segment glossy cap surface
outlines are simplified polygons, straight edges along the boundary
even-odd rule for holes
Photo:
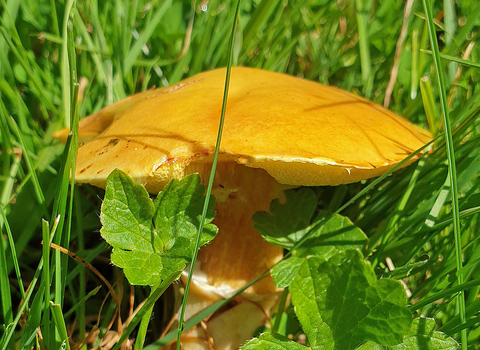
[[[219,161],[234,161],[249,167],[264,169],[279,182],[284,184],[313,186],[351,183],[380,175],[432,139],[429,133],[387,110],[367,100],[336,88],[282,74],[244,67],[232,68],[228,101]],[[76,181],[88,183],[103,187],[110,172],[118,167],[152,192],[158,192],[172,177],[181,178],[186,167],[193,162],[209,162],[214,152],[221,111],[226,72],[224,68],[198,74],[170,87],[147,91],[118,102],[81,121],[80,138],[84,143],[78,150]],[[61,140],[67,133],[63,131],[56,134]]]

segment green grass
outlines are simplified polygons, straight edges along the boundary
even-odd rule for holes
[[[100,240],[98,215],[104,191],[86,186],[74,187],[69,184],[69,169],[73,168],[77,145],[75,130],[66,149],[52,138],[53,132],[67,125],[75,126],[78,120],[122,98],[151,87],[172,84],[190,75],[228,64],[228,39],[234,20],[235,2],[198,2],[192,12],[192,1],[98,1],[0,0],[0,175],[1,191],[0,300],[0,349],[14,349],[28,344],[49,349],[60,347],[67,333],[77,345],[84,340],[84,335],[96,327],[101,337],[109,330],[119,332],[122,325],[111,321],[116,306],[102,282],[80,264],[41,242],[52,241],[78,254],[107,277],[121,299],[121,315],[123,322],[129,315],[129,297],[135,296],[134,308],[151,294],[144,288],[132,288],[108,262],[108,247]],[[398,61],[398,73],[388,108],[416,123],[428,128],[438,137],[432,152],[410,167],[384,179],[342,211],[371,238],[364,252],[379,276],[390,274],[385,264],[388,257],[398,269],[396,278],[403,278],[412,295],[409,300],[412,313],[435,318],[437,327],[470,349],[480,348],[480,306],[479,245],[480,177],[480,93],[480,48],[475,44],[467,57],[463,56],[469,45],[478,39],[480,4],[473,0],[456,1],[434,2],[431,14],[425,11],[422,2],[416,1],[407,20],[408,26]],[[232,55],[235,64],[278,71],[341,87],[382,104],[392,71],[404,13],[404,1],[317,1],[242,0]],[[322,208],[334,213],[367,186],[363,183],[335,188],[315,188]],[[127,337],[147,345],[158,339],[168,319],[157,316],[164,312],[157,301],[154,319],[149,321],[149,327]],[[139,312],[127,329],[133,331],[142,318]],[[161,295],[148,298],[149,307]]]

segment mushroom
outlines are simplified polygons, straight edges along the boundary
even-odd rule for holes
[[[367,100],[336,88],[282,74],[237,66],[232,71],[223,135],[213,189],[217,214],[214,222],[219,228],[218,236],[211,243],[200,250],[194,279],[198,288],[207,292],[212,300],[230,296],[233,291],[251,281],[282,258],[282,249],[264,241],[253,227],[252,216],[256,211],[268,211],[270,202],[275,198],[283,199],[283,189],[300,186],[319,186],[351,183],[381,175],[432,139],[429,133],[387,110]],[[226,69],[217,69],[195,75],[173,86],[140,93],[116,103],[81,121],[79,131],[82,144],[78,152],[75,181],[104,187],[108,175],[116,168],[121,169],[152,193],[158,193],[173,177],[178,179],[197,171],[205,184],[208,180],[219,125]],[[265,310],[273,306],[268,297],[278,290],[270,276],[248,288],[244,295]],[[241,335],[247,338],[217,348],[225,349],[237,347],[251,335]],[[68,131],[60,131],[56,137],[65,139]]]

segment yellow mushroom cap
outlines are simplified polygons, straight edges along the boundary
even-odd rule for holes
[[[367,100],[336,88],[282,74],[244,67],[232,68],[227,108],[220,151],[221,160],[235,161],[249,167],[264,169],[279,182],[284,184],[313,186],[351,183],[380,175],[432,139],[429,133],[387,110]],[[144,184],[149,191],[156,192],[174,177],[181,178],[186,167],[193,162],[208,162],[214,152],[221,111],[226,72],[224,68],[198,74],[170,87],[147,91],[118,102],[83,120],[80,125],[81,142],[86,142],[79,148],[75,181],[85,182],[104,187],[107,176],[116,168],[123,170],[137,182]],[[60,139],[65,138],[68,131],[56,133]]]

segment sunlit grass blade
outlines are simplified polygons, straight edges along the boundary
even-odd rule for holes
[[[9,118],[9,124],[14,133],[17,137],[19,142],[22,149],[22,154],[25,159],[26,164],[30,174],[34,188],[35,193],[38,201],[41,205],[44,202],[45,198],[39,183],[38,178],[36,174],[36,170],[34,167],[24,141],[23,135],[18,126],[13,118]]]
[[[273,11],[278,4],[280,0],[263,0],[258,6],[256,10],[244,31],[243,37],[244,42],[243,46],[245,50],[249,50],[258,40],[254,40],[255,36],[259,31],[266,23],[269,19]]]
[[[410,97],[413,101],[417,96],[418,87],[419,81],[419,72],[418,68],[419,64],[419,60],[418,56],[419,50],[419,31],[417,28],[412,31],[412,61],[411,66],[412,64],[411,79],[411,86]]]
[[[29,303],[29,301],[33,294],[36,290],[35,287],[38,280],[43,269],[44,262],[42,257],[38,265],[34,275],[31,282],[23,303],[22,302],[20,306],[17,311],[17,314],[13,321],[11,328],[4,334],[2,338],[0,350],[6,350],[14,334],[15,329],[17,326],[25,310]],[[54,222],[50,235],[48,244],[50,244],[54,237],[59,222],[57,218]],[[42,295],[41,293],[37,293],[36,296]],[[28,337],[28,331],[24,334]],[[43,243],[46,244],[46,242]]]
[[[379,238],[381,241],[375,253],[375,258],[372,263],[373,267],[378,264],[378,256],[382,255],[383,250],[387,245],[392,235],[396,234],[399,227],[396,227],[400,219],[404,216],[404,212],[409,199],[417,185],[418,178],[424,167],[428,153],[426,152],[417,164],[415,172],[413,174],[403,195],[398,202],[393,214],[388,220],[388,224],[383,226],[374,237],[371,237],[369,241],[369,249],[375,249]]]
[[[65,349],[70,350],[69,338],[67,332],[65,323],[62,311],[62,308],[57,304],[50,302],[50,309],[52,312],[53,318],[56,328],[57,331],[61,340],[60,345],[62,349]]]
[[[266,271],[255,279],[236,291],[230,298],[226,299],[222,299],[209,306],[190,318],[184,325],[183,330],[185,332],[191,329],[198,324],[203,320],[211,315],[229,303],[233,299],[238,296],[251,286],[257,282],[261,279],[265,277],[268,271]],[[178,330],[172,330],[163,337],[149,346],[145,347],[144,350],[151,350],[158,349],[158,347],[165,345],[176,339]]]
[[[288,288],[284,288],[284,291],[282,292],[282,296],[280,300],[277,312],[275,316],[275,322],[272,328],[272,333],[278,333],[280,328],[280,324],[282,323],[282,316],[284,312],[285,308],[287,304],[287,298],[289,294]]]
[[[357,12],[356,16],[357,20],[359,41],[360,57],[362,73],[363,91],[365,97],[370,98],[372,93],[373,85],[373,77],[371,63],[370,51],[369,44],[368,31],[367,27],[369,22],[369,10],[367,2],[360,0],[356,0],[356,8]]]
[[[456,264],[457,270],[459,273],[463,265],[459,212],[457,181],[457,174],[455,162],[455,154],[447,102],[446,89],[443,76],[441,61],[433,18],[431,3],[429,0],[423,0],[423,4],[430,37],[430,42],[432,49],[439,91],[440,103],[441,106],[447,151],[448,164],[452,202],[453,230],[455,241]],[[460,317],[461,323],[466,323],[464,290],[461,290],[457,298],[458,310]],[[462,349],[466,350],[468,346],[467,333],[465,328],[461,332],[461,337]],[[463,274],[457,273],[457,281],[458,285],[462,285],[464,281]]]
[[[27,75],[32,88],[39,96],[48,109],[55,112],[58,111],[56,107],[48,96],[44,87],[44,85],[39,75],[42,70],[27,52],[21,41],[18,33],[12,19],[6,11],[5,16],[2,20],[2,24],[0,27],[0,31],[9,47],[16,57],[24,69]]]
[[[433,96],[431,84],[428,76],[420,78],[420,85],[421,95],[425,112],[429,127],[433,135],[438,135],[439,129],[442,126],[438,119],[438,113]]]
[[[64,318],[66,319],[74,312],[85,302],[89,300],[89,299],[97,294],[101,287],[102,286],[98,286],[95,288],[86,295],[81,299],[69,310],[65,313]]]
[[[74,177],[70,178],[70,174],[74,174],[75,170],[76,156],[78,148],[78,118],[76,115],[76,98],[78,90],[76,78],[76,69],[75,53],[73,43],[73,32],[72,23],[75,10],[75,0],[69,0],[65,9],[62,31],[63,40],[62,47],[62,67],[61,71],[63,104],[66,123],[71,126],[72,132],[69,136],[71,139],[69,150],[59,193],[61,200],[56,214],[60,216],[59,229],[57,237],[55,239],[55,244],[69,246],[71,224],[73,208],[74,184]],[[63,306],[66,285],[65,284],[67,270],[68,258],[62,255],[60,251],[55,250],[53,262],[55,267],[54,274],[54,302],[58,305]],[[59,331],[56,334],[57,343],[61,341]],[[69,191],[70,201],[67,209],[67,199]],[[70,191],[66,190],[70,185]],[[65,226],[65,219],[68,220]]]
[[[480,279],[476,279],[462,284],[454,286],[437,293],[434,293],[431,295],[422,299],[414,304],[408,307],[412,312],[420,309],[438,300],[458,295],[461,292],[480,285]]]
[[[1,302],[4,322],[7,324],[13,322],[12,301],[11,302],[10,282],[8,277],[6,256],[5,254],[7,242],[1,235],[0,240],[0,289],[2,290],[1,297]],[[8,222],[5,217],[2,208],[0,208],[1,215],[4,220],[7,227],[7,231],[9,231]],[[18,268],[18,261],[15,256],[14,262]],[[12,251],[14,251],[15,247],[11,247]],[[18,281],[21,283],[21,280]]]
[[[139,350],[143,349],[144,343],[147,333],[150,320],[153,310],[153,308],[151,308],[147,310],[142,318],[137,334],[134,350]]]
[[[153,306],[158,299],[172,283],[180,277],[180,273],[174,273],[164,280],[157,286],[153,287],[148,299],[136,314],[125,329],[123,331],[122,335],[115,346],[112,350],[119,350],[124,342],[133,331],[137,325],[141,322],[144,316]]]
[[[50,309],[50,286],[51,282],[50,267],[50,244],[43,244],[43,248],[42,257],[44,266],[42,274],[42,283],[44,295],[43,299],[44,301],[44,311],[42,321],[43,330],[42,331],[44,341],[47,347],[53,347],[53,339],[50,324],[51,321],[49,309]],[[50,233],[49,230],[49,224],[46,220],[42,220],[42,232],[43,242],[48,242]]]
[[[17,151],[13,158],[7,178],[5,182],[1,193],[0,202],[0,209],[2,209],[2,215],[3,213],[3,208],[7,208],[8,204],[10,203],[12,198],[12,194],[19,169],[21,161],[21,153]],[[3,214],[0,218],[0,229],[3,228],[3,224],[5,219]],[[10,149],[12,148],[7,146],[5,149]]]
[[[222,107],[216,144],[209,181],[207,187],[205,201],[195,244],[194,254],[190,266],[189,273],[185,289],[179,321],[177,336],[177,350],[180,350],[180,340],[184,325],[184,317],[188,294],[200,244],[201,235],[206,217],[214,179],[220,147],[227,104],[230,76],[234,48],[235,28],[237,23],[234,19],[231,34],[229,40],[229,46],[224,93]],[[234,18],[237,18],[240,6],[240,1],[236,1],[235,14]]]
[[[470,67],[480,68],[480,63],[472,62],[473,61],[463,59],[449,55],[441,53],[440,52],[440,57],[443,59],[454,62]],[[428,50],[421,50],[424,52],[428,54],[432,54],[432,51]]]
[[[142,50],[142,48],[147,42],[164,15],[166,11],[171,5],[172,0],[168,0],[163,2],[160,8],[156,9],[155,13],[152,19],[148,22],[147,22],[143,32],[139,36],[135,43],[130,49],[125,58],[124,63],[124,76],[131,71],[131,69],[135,61],[138,57]]]

